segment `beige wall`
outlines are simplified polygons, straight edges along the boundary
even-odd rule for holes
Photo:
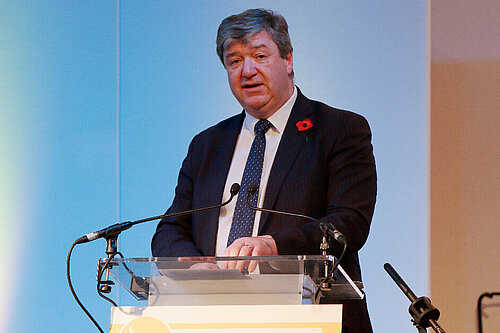
[[[431,7],[431,163],[430,169],[431,185],[431,295],[433,303],[440,308],[442,315],[439,322],[449,332],[477,332],[476,306],[479,295],[485,291],[500,291],[500,51],[499,26],[500,2],[480,1],[469,3],[461,1],[433,1]],[[484,332],[500,332],[500,295],[492,300],[485,299],[483,315]]]
[[[474,332],[476,299],[484,291],[500,291],[500,103],[500,61],[485,62],[467,62],[461,63],[433,62],[431,66],[431,255],[431,290],[432,300],[443,312],[441,323],[452,332]],[[500,332],[500,311],[496,311],[496,330],[483,332]],[[484,318],[485,325],[493,322],[494,318]],[[496,303],[500,308],[500,296]]]

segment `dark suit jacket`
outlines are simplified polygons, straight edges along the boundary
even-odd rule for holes
[[[376,198],[376,174],[371,142],[371,134],[367,121],[361,116],[350,112],[332,108],[322,103],[307,99],[299,90],[298,95],[280,142],[268,181],[263,207],[308,215],[333,224],[345,235],[348,241],[347,253],[341,265],[354,280],[362,280],[357,252],[364,244],[367,238]],[[173,202],[168,212],[175,212],[214,205],[221,202],[226,179],[237,140],[245,114],[243,113],[227,119],[195,136],[191,143],[180,172]],[[213,256],[215,252],[219,211],[215,209],[196,214],[161,220],[152,241],[152,256]],[[259,229],[259,235],[270,234],[275,239],[279,254],[318,254],[322,235],[317,224],[303,219],[262,212]],[[311,120],[313,127],[305,131],[298,131],[296,123],[307,118]],[[333,254],[339,256],[341,249],[340,244],[333,243]]]

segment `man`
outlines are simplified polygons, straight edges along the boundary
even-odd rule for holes
[[[376,175],[369,126],[364,118],[351,112],[334,109],[322,103],[307,99],[293,83],[293,54],[286,21],[281,15],[262,9],[253,9],[224,19],[218,29],[217,52],[226,70],[231,91],[244,109],[242,113],[227,119],[197,135],[192,141],[180,172],[174,200],[168,212],[176,212],[218,204],[229,198],[230,188],[233,183],[241,183],[240,196],[223,208],[180,217],[165,219],[160,222],[152,241],[153,256],[211,256],[216,255],[243,256],[301,254],[319,254],[322,234],[317,224],[304,219],[266,213],[255,213],[243,204],[249,183],[258,184],[258,192],[253,196],[261,207],[311,216],[332,224],[345,235],[348,241],[347,253],[341,265],[354,280],[362,280],[357,253],[367,239],[376,197]],[[344,306],[343,332],[372,332],[365,303],[358,301]],[[341,245],[333,242],[332,253],[337,256],[341,253]]]

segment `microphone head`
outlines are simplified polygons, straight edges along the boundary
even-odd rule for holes
[[[240,189],[240,185],[237,183],[233,183],[230,189],[230,193],[232,197],[233,196],[237,195]]]
[[[247,189],[247,195],[251,196],[255,194],[257,192],[258,186],[255,184],[250,184]]]

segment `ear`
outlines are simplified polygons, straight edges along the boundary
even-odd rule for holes
[[[290,51],[286,57],[284,59],[287,66],[287,73],[290,75],[293,71],[293,51]]]

